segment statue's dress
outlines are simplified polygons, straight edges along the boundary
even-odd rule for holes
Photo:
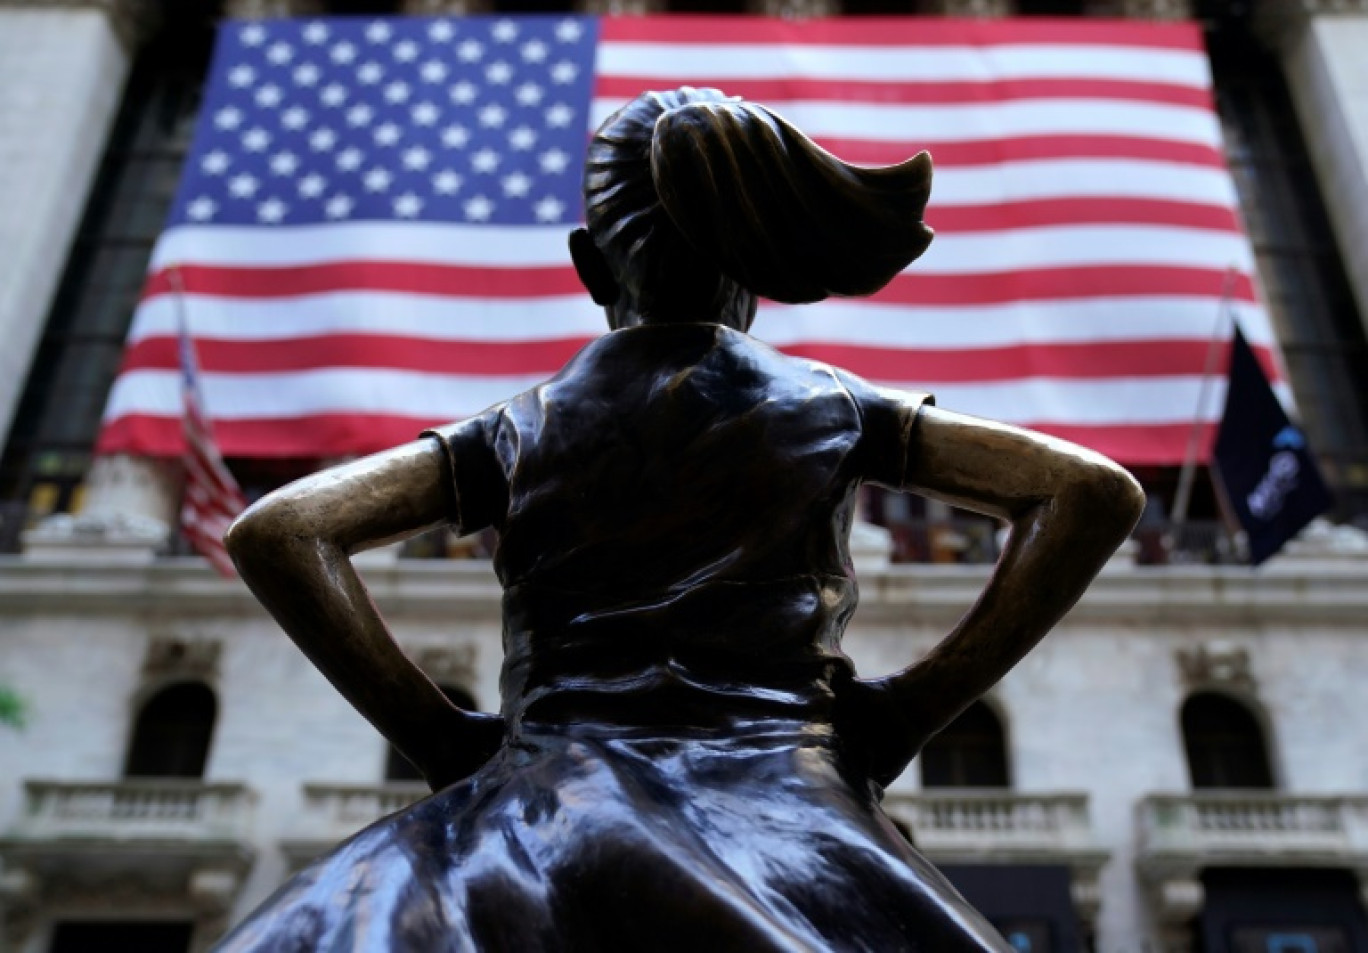
[[[455,526],[466,532],[493,524],[501,537],[494,565],[505,588],[502,693],[508,736],[499,753],[473,776],[371,826],[289,882],[223,944],[232,951],[764,951],[1010,951],[1009,946],[898,833],[878,806],[876,790],[850,766],[830,722],[835,689],[852,671],[838,644],[857,600],[846,543],[855,489],[862,480],[900,485],[913,419],[925,396],[887,393],[828,366],[786,357],[732,329],[701,324],[642,327],[613,332],[586,347],[556,378],[470,420],[437,431],[451,453]]]

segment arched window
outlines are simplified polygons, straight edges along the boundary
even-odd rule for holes
[[[1263,732],[1255,717],[1246,706],[1227,696],[1212,692],[1200,692],[1189,697],[1182,707],[1181,720],[1187,757],[1193,788],[1273,788],[1273,781]]]
[[[392,745],[388,747],[385,769],[385,781],[414,781],[423,780],[420,772],[396,749]],[[447,684],[442,684],[438,686],[445,696],[455,705],[468,711],[478,711],[477,701],[470,692],[458,686]]]
[[[182,682],[162,689],[150,697],[142,706],[136,719],[126,762],[125,775],[129,777],[164,777],[195,778],[202,777],[207,759],[217,712],[217,703],[213,691],[201,682]]]
[[[926,745],[920,756],[923,787],[1008,787],[1009,779],[1004,733],[999,719],[987,704],[978,700]]]

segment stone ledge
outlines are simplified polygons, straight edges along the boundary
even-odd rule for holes
[[[1361,627],[1368,614],[1368,561],[1325,563],[1287,560],[1256,571],[1243,567],[1198,566],[1125,568],[1104,571],[1069,617],[1072,622],[1160,625],[1169,624],[1221,623],[1259,627],[1271,623],[1323,624]],[[67,614],[133,613],[150,610],[188,615],[257,615],[263,612],[241,581],[220,579],[201,559],[189,557],[160,558],[147,565],[0,556],[0,615],[39,612]],[[397,617],[445,617],[454,611],[476,620],[498,620],[502,593],[488,560],[399,560],[383,565],[363,565],[360,570],[379,605]],[[856,624],[940,623],[954,620],[972,604],[989,576],[991,566],[898,565],[860,574],[861,602]]]

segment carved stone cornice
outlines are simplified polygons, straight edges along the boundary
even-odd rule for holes
[[[757,14],[795,20],[840,14],[840,0],[748,0],[746,6],[747,12]]]
[[[0,8],[26,8],[50,10],[89,8],[106,12],[116,33],[127,49],[135,49],[155,31],[160,18],[159,6],[152,0],[0,0]]]
[[[1277,4],[1265,4],[1271,6],[1283,6],[1306,15],[1368,13],[1368,0],[1278,0]]]
[[[1127,18],[1161,21],[1178,21],[1190,19],[1194,16],[1192,0],[1121,0],[1119,14]]]
[[[1012,0],[924,0],[923,4],[925,12],[950,16],[975,17],[1004,17],[1014,13]]]
[[[224,16],[236,19],[261,19],[311,15],[323,12],[322,3],[318,0],[227,0],[224,4]]]
[[[1219,689],[1251,691],[1256,687],[1248,650],[1244,647],[1221,642],[1212,642],[1179,648],[1175,652],[1175,657],[1185,687],[1189,690]]]
[[[492,4],[487,0],[404,0],[401,9],[407,15],[465,15],[487,13],[492,9]]]
[[[216,678],[223,644],[217,640],[168,637],[153,637],[149,643],[143,666],[143,678],[149,681],[162,681],[176,679],[212,681]]]
[[[664,12],[667,6],[665,0],[577,0],[575,7],[577,11],[590,14],[607,15],[640,15]]]

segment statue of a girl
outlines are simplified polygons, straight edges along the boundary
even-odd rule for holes
[[[370,827],[292,880],[223,943],[226,950],[591,951],[1006,951],[1006,943],[896,831],[879,806],[880,793],[922,745],[1017,663],[1073,604],[1137,519],[1143,496],[1133,479],[1106,459],[1064,442],[932,407],[928,396],[884,391],[834,367],[781,355],[747,335],[759,295],[791,304],[875,292],[927,247],[932,234],[921,222],[932,174],[926,154],[886,169],[856,169],[825,153],[772,112],[710,90],[644,94],[605,122],[591,142],[585,183],[587,226],[570,236],[575,268],[612,327],[547,383],[405,446],[310,477],[263,499],[234,524],[227,543],[249,586],[321,672],[421,770],[437,794]],[[996,570],[976,604],[934,650],[902,672],[859,680],[839,645],[857,598],[846,541],[857,487],[865,482],[924,494],[1004,519],[1012,529]],[[505,591],[501,714],[460,711],[399,651],[349,562],[348,554],[444,523],[466,533],[493,526],[500,538],[494,565]]]

